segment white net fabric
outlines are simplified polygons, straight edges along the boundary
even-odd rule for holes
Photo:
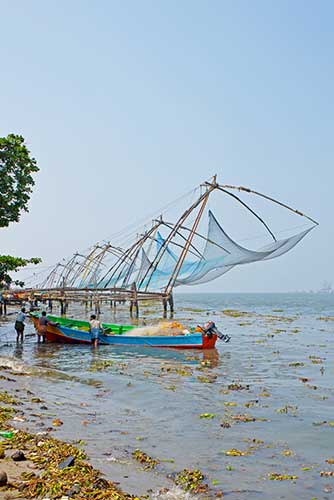
[[[313,229],[312,227],[291,237],[273,242],[265,247],[257,251],[250,250],[241,246],[232,240],[223,229],[218,222],[210,210],[209,215],[208,238],[204,250],[202,259],[198,262],[194,270],[187,276],[182,277],[181,272],[175,285],[193,285],[210,281],[224,274],[237,265],[266,260],[278,257],[289,251]]]

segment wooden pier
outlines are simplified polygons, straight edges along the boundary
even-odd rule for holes
[[[140,304],[155,303],[160,302],[162,306],[163,317],[167,317],[168,312],[172,318],[174,311],[174,302],[172,294],[167,294],[155,292],[141,292],[137,291],[134,285],[128,291],[121,288],[99,289],[58,288],[13,290],[3,292],[3,303],[0,307],[0,314],[6,314],[7,304],[14,303],[21,304],[25,302],[29,302],[31,307],[35,307],[40,302],[46,304],[50,312],[57,303],[61,315],[66,315],[70,305],[75,303],[83,305],[99,315],[103,307],[107,306],[112,308],[116,312],[118,304],[129,304],[129,309],[130,317],[138,318],[140,314]]]

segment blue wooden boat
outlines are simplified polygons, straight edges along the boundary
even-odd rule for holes
[[[209,337],[204,333],[196,332],[182,335],[169,336],[165,335],[155,336],[131,336],[124,334],[119,335],[114,333],[114,335],[101,333],[99,336],[99,344],[118,345],[136,345],[152,347],[186,348],[195,349],[193,348],[203,349],[214,348],[216,342],[217,336],[213,335]],[[58,328],[65,342],[91,343],[91,337],[89,332],[61,326]]]
[[[213,349],[216,343],[218,331],[215,333],[211,331],[196,331],[189,333],[174,335],[135,336],[126,334],[134,328],[130,326],[127,328],[119,328],[115,334],[110,328],[108,333],[104,332],[99,335],[99,344],[106,345],[125,345],[130,346],[132,345],[164,348]],[[87,328],[86,324],[80,325],[74,327],[66,326],[66,323],[74,322],[79,323],[77,320],[64,320],[64,318],[59,318],[61,322],[57,326],[49,324],[45,334],[47,341],[51,342],[91,344],[91,335]],[[38,315],[31,315],[36,329],[38,325]],[[52,316],[52,320],[57,320],[58,318]]]

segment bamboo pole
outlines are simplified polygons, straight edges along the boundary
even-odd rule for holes
[[[269,196],[259,192],[246,187],[241,186],[227,185],[222,185],[219,187],[227,189],[232,189],[249,193],[254,194],[268,200],[285,208],[301,216],[306,218],[316,225],[319,225],[319,223],[310,217],[296,209],[293,208]]]
[[[176,223],[170,233],[165,240],[151,264],[141,281],[139,287],[140,289],[149,273],[150,273],[145,289],[147,290],[151,280],[154,272],[157,268],[160,262],[162,257],[167,249],[169,243],[175,235],[179,228],[193,211],[195,210],[208,195],[212,190],[216,189],[216,184],[208,188],[206,192],[199,197],[181,216]],[[214,181],[215,183],[215,176]]]
[[[211,191],[208,191],[207,195],[204,199],[198,213],[196,217],[191,231],[189,234],[188,238],[175,267],[167,285],[165,289],[165,293],[169,294],[173,288],[182,266],[184,261],[187,254],[196,230],[202,217],[205,208]]]

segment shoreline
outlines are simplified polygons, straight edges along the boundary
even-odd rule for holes
[[[255,302],[244,299],[216,302],[203,298],[201,303],[184,301],[180,313],[191,322],[200,321],[207,311],[232,334],[235,341],[228,346],[219,344],[215,359],[201,356],[197,353],[170,352],[146,349],[109,349],[103,346],[95,351],[86,347],[53,344],[39,345],[30,336],[19,349],[13,342],[12,322],[4,326],[2,354],[18,368],[28,369],[30,376],[16,378],[16,382],[2,381],[10,394],[16,397],[16,388],[21,388],[27,408],[25,423],[13,422],[16,427],[25,426],[29,433],[43,432],[59,415],[64,425],[53,427],[51,433],[70,443],[79,443],[89,455],[91,464],[131,495],[154,500],[176,500],[188,498],[174,490],[173,475],[187,467],[203,470],[212,489],[204,494],[206,498],[220,489],[232,499],[246,498],[255,499],[272,496],[289,499],[310,496],[317,497],[330,489],[329,478],[332,474],[333,454],[330,447],[333,425],[331,409],[334,397],[332,368],[333,350],[332,338],[333,332],[332,309],[327,300],[315,302],[276,300]],[[143,461],[145,452],[161,462],[148,471],[132,454],[138,446]],[[45,402],[31,404],[34,397],[44,398]],[[160,490],[165,487],[170,489],[168,495]]]
[[[85,442],[80,440],[60,439],[53,435],[63,423],[57,416],[48,428],[43,420],[50,417],[50,413],[41,414],[40,410],[49,410],[48,402],[40,398],[37,393],[26,388],[21,381],[37,376],[20,371],[16,372],[7,367],[0,365],[0,431],[13,433],[11,438],[0,437],[0,482],[2,471],[7,474],[7,484],[0,487],[0,500],[29,500],[33,498],[44,500],[60,499],[95,500],[113,499],[118,500],[137,500],[150,498],[152,493],[152,498],[186,498],[191,499],[191,493],[198,495],[205,492],[205,498],[218,498],[224,495],[219,491],[212,492],[204,480],[204,475],[198,470],[185,469],[169,478],[170,488],[163,484],[156,490],[148,489],[146,494],[137,495],[125,492],[117,479],[106,478],[104,473],[90,463],[90,459],[84,449]],[[138,462],[140,469],[154,474],[154,470],[161,462],[137,448],[132,454],[133,459]],[[15,461],[12,457],[16,452],[23,453],[23,460]],[[134,480],[137,472],[133,470]],[[66,466],[67,459],[71,463]]]
[[[53,426],[41,431],[37,430],[33,417],[38,415],[33,407],[27,412],[26,403],[19,393],[24,389],[18,387],[20,377],[12,373],[2,369],[0,376],[0,419],[1,431],[13,433],[11,438],[1,437],[0,446],[0,471],[7,473],[8,483],[0,488],[0,500],[28,499],[32,498],[51,499],[55,498],[98,499],[112,498],[116,500],[135,500],[140,497],[126,493],[119,488],[118,483],[104,478],[102,473],[96,469],[89,463],[87,455],[80,447],[80,443],[72,444],[55,437],[51,434],[62,422],[57,417],[53,421]],[[33,405],[47,408],[42,400],[35,395],[29,399]],[[23,452],[22,460],[15,461],[12,457],[17,452]],[[15,390],[9,391],[5,382],[17,384]],[[69,460],[70,464],[66,466],[65,460]],[[27,428],[32,428],[33,432],[28,432]]]
[[[204,482],[204,475],[197,469],[185,469],[171,476],[164,466],[164,462],[173,462],[173,460],[161,460],[151,457],[137,447],[140,443],[134,442],[132,447],[123,450],[123,458],[114,457],[114,451],[104,453],[108,471],[100,460],[90,456],[91,449],[86,452],[77,447],[76,443],[84,447],[87,443],[78,438],[78,428],[68,432],[68,420],[52,398],[48,400],[44,391],[37,387],[39,377],[57,379],[69,382],[80,382],[78,377],[48,369],[43,363],[39,366],[27,365],[19,359],[21,355],[19,351],[27,344],[16,343],[13,336],[10,342],[14,348],[14,354],[0,360],[0,408],[3,395],[11,399],[15,399],[16,403],[9,406],[10,411],[6,419],[0,420],[0,430],[11,429],[14,433],[14,438],[6,440],[4,444],[7,450],[5,459],[0,459],[0,471],[8,469],[8,481],[29,488],[30,481],[20,478],[20,472],[26,472],[27,464],[35,473],[36,463],[28,461],[15,463],[14,469],[11,454],[18,449],[29,454],[32,446],[32,453],[36,453],[36,446],[42,439],[47,441],[46,447],[63,449],[66,455],[66,446],[72,446],[71,452],[80,459],[79,466],[90,468],[92,474],[109,483],[109,496],[100,496],[103,492],[93,491],[91,496],[72,495],[70,498],[85,500],[89,498],[125,500],[143,498],[165,498],[165,496],[175,498],[190,498],[188,492],[197,493],[206,492],[206,498],[220,497],[221,491],[213,492]],[[23,496],[17,489],[17,495],[10,491],[0,487],[0,500],[14,500]],[[102,383],[89,378],[83,382],[103,392]],[[25,331],[25,338],[34,337],[33,325],[29,322]],[[45,495],[46,491],[42,490],[44,496],[27,496],[27,498],[39,498],[44,499],[62,498],[62,496]],[[3,318],[4,325],[12,323],[13,310]],[[57,418],[52,423],[50,419],[51,411],[60,415],[64,422]],[[58,430],[62,433],[61,439],[57,439],[52,434]],[[92,422],[90,418],[79,423],[85,427]],[[82,409],[91,406],[86,403],[81,403]],[[94,466],[86,462],[88,455]],[[104,477],[117,478],[108,481]],[[67,490],[63,489],[60,493],[65,494]],[[118,456],[120,449],[116,445]],[[128,433],[116,430],[114,432]],[[124,490],[131,491],[126,494]],[[41,452],[44,447],[39,447]]]

